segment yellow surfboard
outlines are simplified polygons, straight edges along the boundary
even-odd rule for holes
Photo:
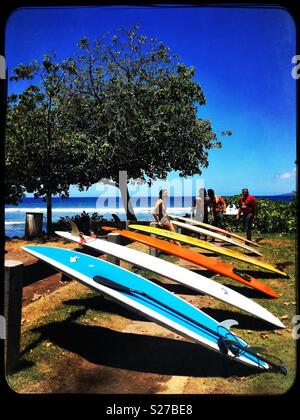
[[[273,272],[283,276],[288,276],[286,273],[278,269],[274,266],[268,263],[266,263],[260,260],[235,251],[226,249],[199,239],[193,238],[189,236],[177,233],[167,230],[159,228],[150,227],[150,226],[130,224],[128,227],[132,229],[145,232],[150,234],[154,234],[158,236],[165,237],[173,240],[182,242],[191,245],[195,246],[230,257],[240,260],[247,263],[255,265],[259,267]]]

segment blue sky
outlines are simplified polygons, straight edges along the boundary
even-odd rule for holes
[[[238,194],[246,185],[253,195],[278,194],[290,192],[296,188],[296,81],[291,77],[292,58],[296,53],[295,40],[296,34],[293,19],[284,9],[252,8],[167,8],[118,6],[114,7],[56,8],[24,8],[16,10],[8,19],[6,31],[6,59],[9,72],[20,63],[26,64],[35,58],[39,59],[50,50],[56,50],[59,59],[72,54],[79,39],[83,36],[94,39],[121,26],[128,26],[138,22],[141,26],[141,32],[151,37],[156,37],[171,48],[172,52],[179,54],[181,62],[196,68],[196,80],[203,88],[208,104],[200,108],[199,117],[211,120],[214,130],[232,130],[233,136],[223,138],[223,148],[209,151],[209,167],[203,170],[201,180],[207,188],[213,188],[217,193],[225,195]],[[89,189],[84,195],[97,196],[100,189],[96,186]],[[9,82],[9,94],[21,88],[15,83]],[[79,195],[78,189],[71,187],[71,196]],[[174,180],[178,174],[170,174],[169,180]]]

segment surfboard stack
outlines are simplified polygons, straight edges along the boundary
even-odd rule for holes
[[[263,349],[251,346],[230,330],[238,322],[234,320],[226,320],[219,322],[178,296],[145,278],[121,267],[83,253],[65,249],[43,246],[25,246],[24,250],[51,265],[60,271],[137,313],[197,343],[207,347],[229,358],[260,370],[287,373],[283,364],[274,361],[264,354]],[[90,247],[160,275],[233,306],[278,328],[284,328],[283,323],[274,315],[262,306],[230,288],[204,276],[172,263],[136,250],[98,238],[81,234],[73,223],[71,232],[55,232],[60,236],[80,244],[85,247]],[[142,225],[129,225],[130,230],[117,229],[108,227],[103,229],[108,232],[113,231],[130,240],[140,242],[203,267],[253,288],[272,298],[278,297],[277,293],[260,281],[236,269],[229,264],[166,241],[132,231],[137,230],[164,238],[175,240],[249,263],[272,271],[283,276],[287,274],[269,264],[255,258],[201,240],[190,236]],[[253,250],[249,245],[225,235],[227,242],[246,250]],[[191,232],[199,233],[192,224],[177,222],[175,226],[188,228]],[[195,227],[206,235],[209,230]],[[210,236],[220,239],[221,233],[214,234]]]

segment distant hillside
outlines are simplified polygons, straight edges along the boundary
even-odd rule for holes
[[[279,195],[284,196],[291,196],[289,197],[294,196],[296,195],[296,193],[294,190],[293,192],[282,194]]]

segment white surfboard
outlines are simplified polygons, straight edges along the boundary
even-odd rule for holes
[[[256,242],[254,242],[247,239],[235,233],[203,222],[195,220],[194,218],[183,217],[177,215],[169,214],[169,218],[180,220],[187,223],[194,225],[200,226],[208,230],[216,232],[222,234],[227,237],[231,237],[236,239],[241,242],[250,246],[258,247],[262,247]]]
[[[262,306],[229,288],[199,274],[195,273],[177,265],[161,259],[157,258],[136,250],[103,240],[83,235],[80,237],[69,232],[59,231],[54,232],[60,236],[97,250],[133,264],[144,269],[149,270],[202,293],[209,295],[226,303],[232,305],[268,322],[280,328],[285,328],[284,324],[276,317]]]
[[[186,223],[181,222],[173,219],[172,223],[173,225],[201,234],[212,237],[213,238],[218,239],[231,244],[242,248],[249,251],[254,254],[261,256],[262,256],[262,254],[256,250],[251,247],[236,241],[232,239],[218,233],[214,232]]]

